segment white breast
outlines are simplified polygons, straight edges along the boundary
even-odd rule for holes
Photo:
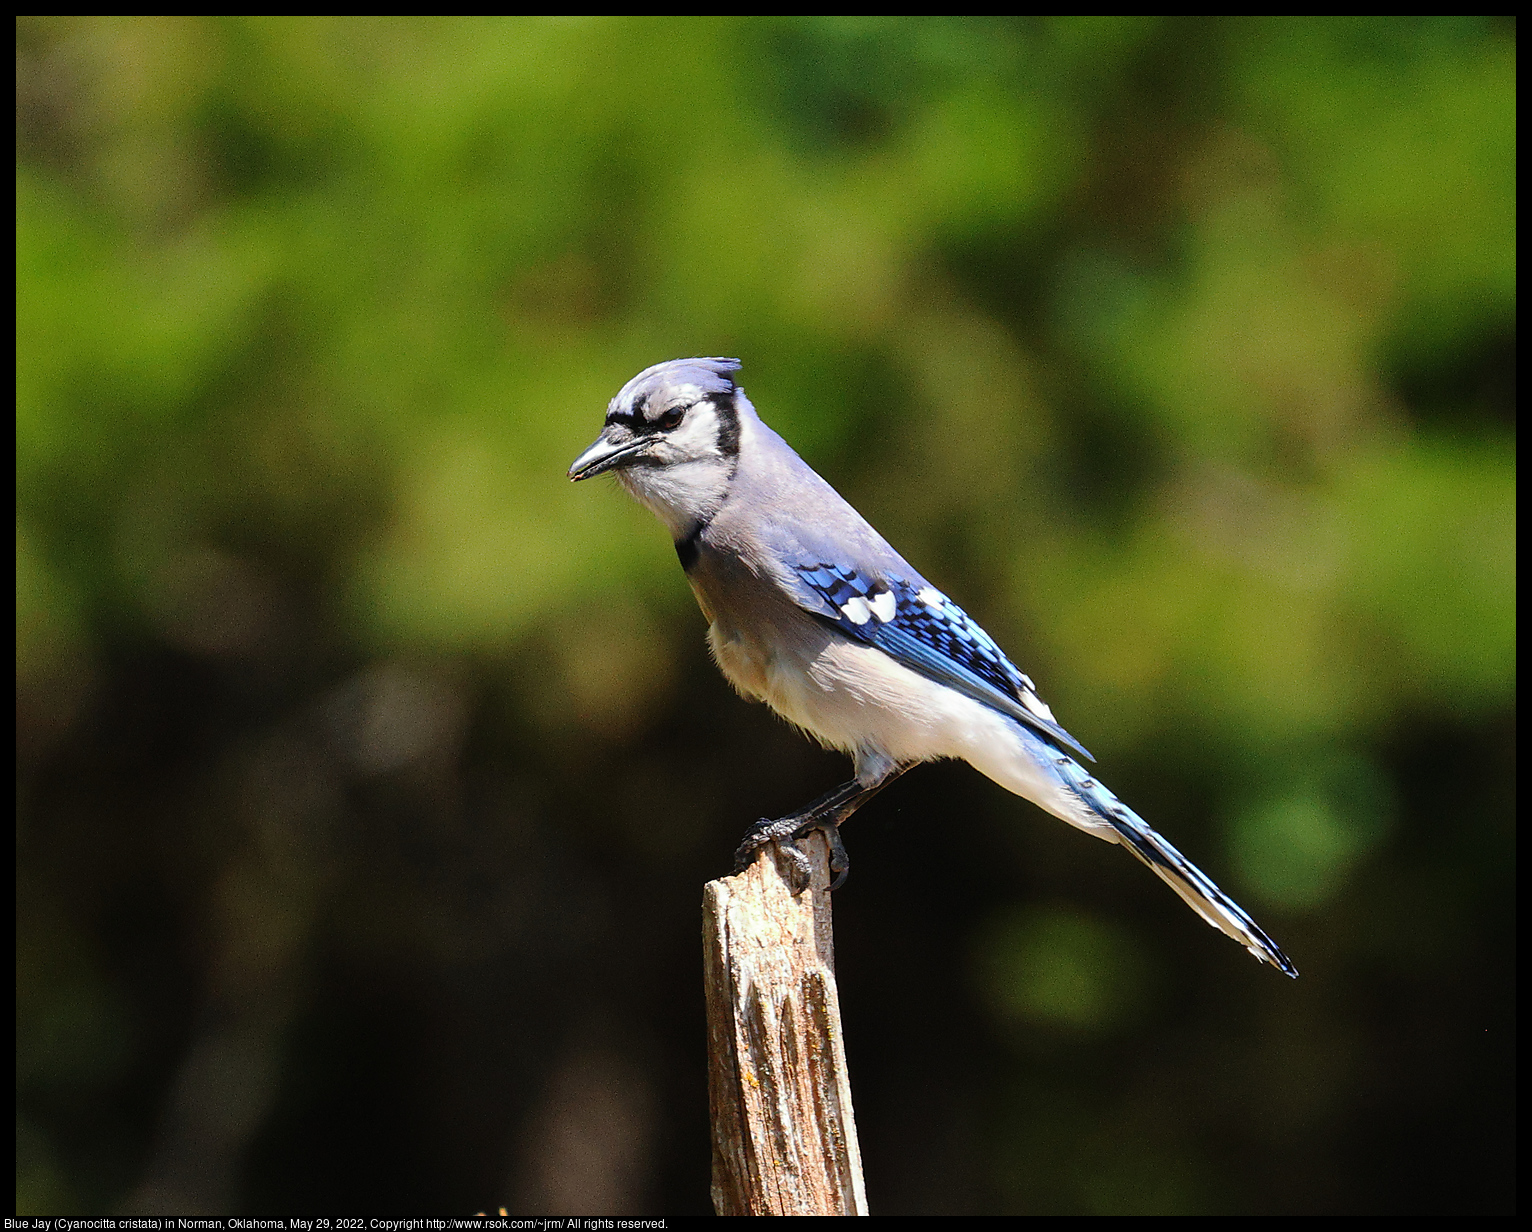
[[[709,643],[722,672],[743,695],[766,703],[777,713],[824,744],[854,756],[869,754],[904,764],[951,758],[963,760],[1008,790],[1030,800],[1059,818],[1101,837],[1115,840],[1115,832],[1079,805],[1035,758],[1020,736],[1015,721],[985,705],[938,684],[905,667],[877,649],[824,629],[810,644],[786,642],[767,648],[752,640],[730,634],[714,622],[709,631]]]

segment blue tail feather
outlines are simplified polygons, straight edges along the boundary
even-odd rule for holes
[[[1092,812],[1109,825],[1121,843],[1128,847],[1141,861],[1171,886],[1206,922],[1243,944],[1251,954],[1296,979],[1298,970],[1273,940],[1231,899],[1211,879],[1074,760],[1054,750],[1051,760],[1060,781]]]

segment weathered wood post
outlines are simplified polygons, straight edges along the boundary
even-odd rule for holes
[[[827,843],[817,832],[801,842],[812,868],[810,888],[795,898],[784,877],[784,861],[772,843],[744,873],[707,883],[704,899],[704,971],[708,1022],[709,1092],[713,1144],[712,1199],[718,1215],[859,1215],[868,1214],[843,1043],[834,969]]]

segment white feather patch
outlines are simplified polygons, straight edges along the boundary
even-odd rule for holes
[[[1022,692],[1021,700],[1024,706],[1034,714],[1049,722],[1056,722],[1051,709],[1029,690]]]

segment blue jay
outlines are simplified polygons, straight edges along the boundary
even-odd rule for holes
[[[736,854],[736,869],[744,869],[763,846],[775,840],[792,863],[797,890],[807,885],[807,862],[792,841],[816,828],[826,833],[838,887],[848,868],[838,826],[879,790],[918,762],[959,758],[1007,789],[1095,837],[1125,845],[1209,923],[1291,977],[1298,971],[1262,929],[1203,873],[1093,777],[1076,758],[1095,760],[1058,722],[1032,683],[966,613],[913,568],[761,419],[732,375],[741,365],[732,358],[691,358],[656,364],[631,379],[609,404],[602,433],[569,467],[571,481],[613,472],[626,490],[664,522],[708,625],[708,642],[721,671],[744,697],[765,702],[790,723],[854,759],[854,778],[798,812],[753,825]]]

